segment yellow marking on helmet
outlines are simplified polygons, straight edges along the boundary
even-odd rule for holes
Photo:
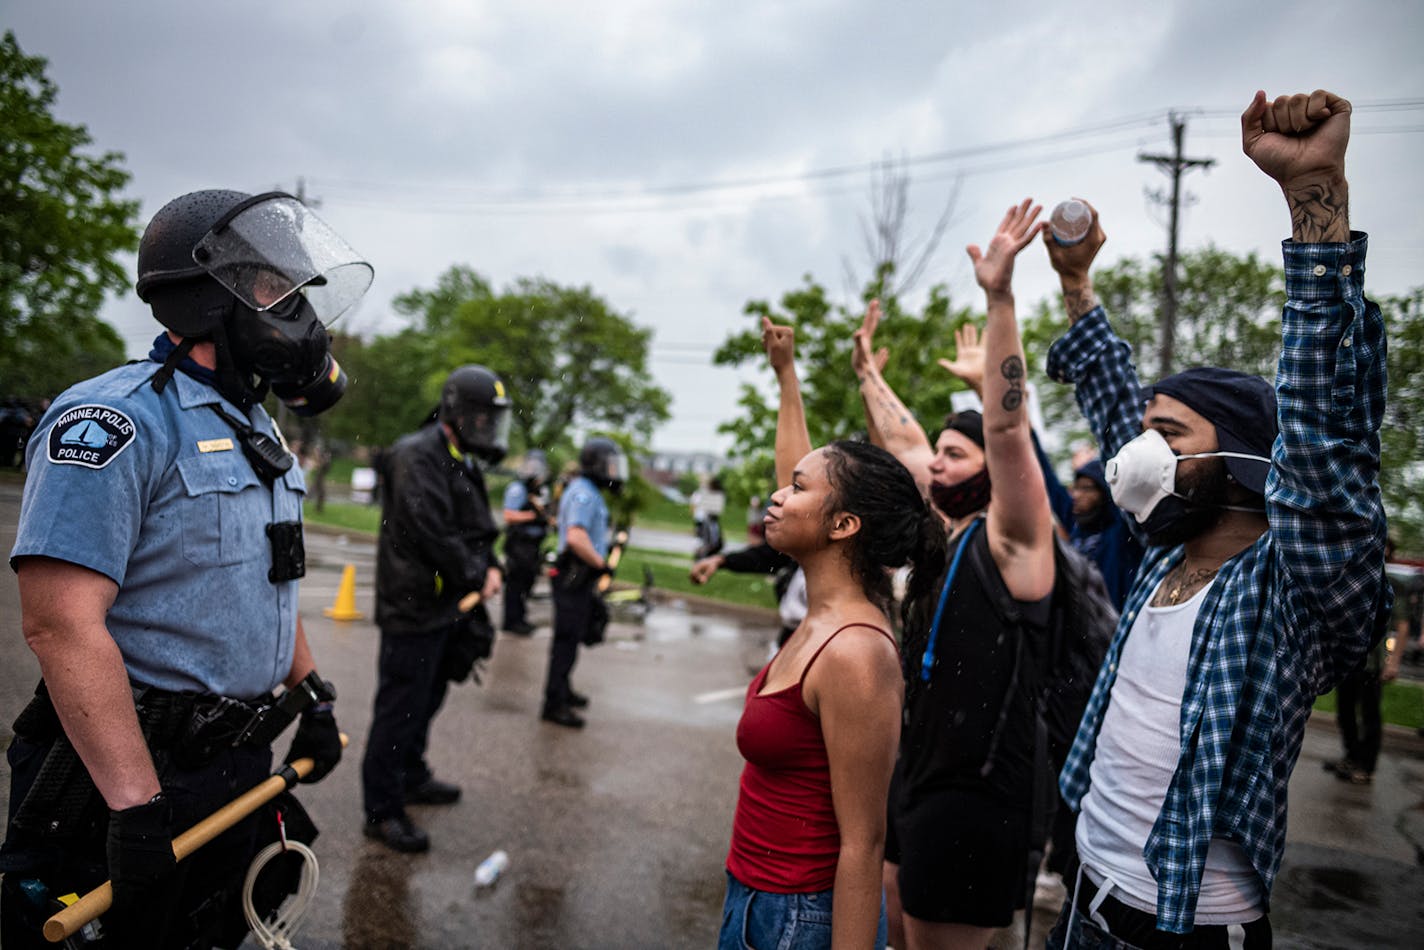
[[[505,398],[506,394],[501,380],[496,379],[494,382],[495,391],[498,398]]]

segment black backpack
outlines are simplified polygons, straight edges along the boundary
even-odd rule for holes
[[[1014,692],[1022,687],[1031,690],[1035,715],[1034,769],[1025,898],[1025,948],[1028,944],[1036,879],[1058,803],[1057,782],[1119,619],[1097,566],[1055,534],[1055,576],[1046,641],[1041,651],[1026,651],[1023,642],[1022,615],[992,562],[987,543],[968,545],[969,560],[1003,624],[1016,632],[1014,667],[982,773],[990,772]],[[1023,657],[1038,655],[1038,669],[1023,670]]]

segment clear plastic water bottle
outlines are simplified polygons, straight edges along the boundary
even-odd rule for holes
[[[494,884],[508,867],[509,861],[509,855],[503,850],[496,850],[477,866],[474,876],[476,887],[488,887]]]
[[[1092,212],[1086,203],[1076,198],[1061,202],[1052,211],[1049,221],[1049,228],[1055,242],[1062,246],[1070,246],[1081,242],[1087,235],[1092,223]]]

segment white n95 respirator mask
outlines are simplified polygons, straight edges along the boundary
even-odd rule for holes
[[[1178,455],[1173,451],[1161,433],[1154,429],[1147,429],[1139,436],[1128,442],[1105,464],[1105,476],[1114,504],[1133,515],[1139,523],[1144,524],[1163,500],[1172,497],[1191,502],[1176,491],[1176,470],[1178,462],[1185,459],[1216,457],[1234,457],[1269,463],[1269,459],[1256,455],[1223,451]]]

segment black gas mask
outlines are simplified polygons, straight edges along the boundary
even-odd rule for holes
[[[298,416],[313,416],[331,408],[344,394],[348,379],[330,352],[330,337],[305,295],[296,293],[266,311],[255,311],[238,303],[225,327],[226,345],[235,373],[245,380],[257,379]]]

